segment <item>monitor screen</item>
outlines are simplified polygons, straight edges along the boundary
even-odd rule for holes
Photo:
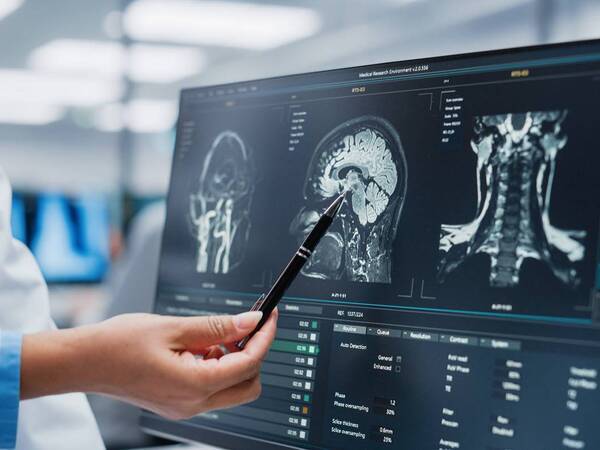
[[[159,313],[179,315],[234,314],[248,309],[270,285],[329,203],[343,188],[351,191],[337,219],[283,299],[277,336],[261,370],[263,393],[254,403],[174,422],[144,412],[142,425],[155,433],[237,449],[474,449],[478,450],[600,448],[600,374],[600,329],[598,301],[598,243],[600,172],[600,40],[367,66],[182,91],[155,309]]]
[[[13,236],[27,245],[35,257],[45,278],[48,283],[82,283],[101,281],[108,268],[110,245],[110,224],[108,202],[106,196],[96,193],[88,193],[72,196],[57,192],[33,193],[15,193],[13,197],[13,205],[11,217]]]

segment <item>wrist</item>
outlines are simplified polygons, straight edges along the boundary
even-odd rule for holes
[[[74,329],[48,331],[24,335],[21,359],[21,399],[25,399],[74,392],[87,392],[96,390],[96,371],[94,367],[94,357],[87,347],[91,341],[92,327],[83,327]]]

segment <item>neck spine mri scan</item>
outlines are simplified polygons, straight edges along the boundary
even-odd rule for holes
[[[332,198],[347,190],[347,200],[340,211],[334,224],[301,272],[307,277],[336,280],[345,279],[349,281],[391,283],[391,260],[392,246],[406,195],[407,185],[407,168],[405,156],[398,134],[389,122],[376,116],[363,116],[342,123],[326,135],[318,144],[309,165],[304,186],[304,197],[305,203],[291,224],[290,231],[301,242],[312,228]]]
[[[255,173],[252,153],[237,133],[228,130],[221,133],[215,138],[204,161],[199,179],[189,198],[189,219],[197,247],[196,271],[200,273],[227,273],[240,264],[245,254],[250,228],[250,210],[255,188]]]
[[[441,259],[438,269],[438,281],[443,282],[451,273],[472,256],[479,253],[487,254],[490,259],[490,269],[489,282],[491,287],[513,287],[519,284],[521,267],[525,259],[531,258],[545,263],[557,279],[567,286],[575,287],[581,282],[575,264],[583,259],[585,249],[582,243],[587,232],[559,229],[551,224],[550,213],[552,190],[557,174],[556,167],[558,154],[565,149],[568,139],[563,130],[563,123],[568,111],[545,111],[475,117],[471,147],[477,156],[476,176],[477,184],[477,200],[476,217],[469,223],[457,225],[441,225],[440,246]]]

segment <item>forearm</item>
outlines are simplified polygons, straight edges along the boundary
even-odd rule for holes
[[[273,314],[265,325],[250,341],[244,350],[225,354],[220,345],[230,346],[250,333],[262,318],[260,312],[249,312],[236,316],[190,317],[174,317],[145,314],[131,314],[115,317],[101,323],[68,330],[51,331],[23,336],[21,356],[21,399],[74,392],[93,392],[112,396],[173,419],[186,418],[211,409],[224,408],[255,400],[260,392],[259,368],[275,335],[277,313]]]
[[[92,391],[96,389],[94,376],[97,372],[94,366],[96,361],[104,356],[98,353],[92,355],[90,348],[94,338],[93,327],[84,327],[76,329],[57,330],[25,335],[23,339],[21,362],[21,400],[43,396],[83,391]]]

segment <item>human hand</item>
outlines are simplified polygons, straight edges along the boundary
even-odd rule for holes
[[[98,324],[74,329],[27,335],[24,339],[22,359],[22,398],[76,391],[95,392],[112,396],[155,412],[171,419],[181,419],[209,410],[229,407],[256,399],[261,391],[259,372],[261,361],[265,356],[275,335],[277,312],[274,312],[262,329],[249,341],[243,351],[235,351],[234,343],[250,333],[259,321],[262,313],[252,312],[235,316],[177,317],[142,314],[130,314],[119,316]],[[221,343],[230,351],[226,353],[220,348]]]

